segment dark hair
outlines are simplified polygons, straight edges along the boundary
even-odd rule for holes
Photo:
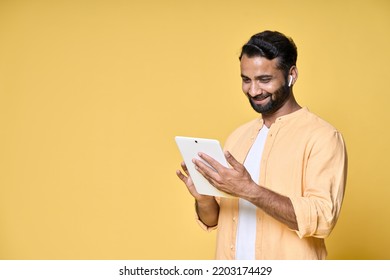
[[[241,60],[242,56],[245,55],[251,58],[252,57],[259,56],[264,57],[271,60],[278,57],[278,68],[285,72],[287,74],[289,70],[292,66],[296,65],[297,55],[297,48],[295,44],[292,39],[279,32],[275,31],[267,31],[269,30],[253,35],[247,43],[243,47],[239,59]]]

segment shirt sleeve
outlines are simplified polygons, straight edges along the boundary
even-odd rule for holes
[[[328,236],[334,227],[339,216],[344,195],[347,171],[347,155],[344,141],[341,135],[338,131],[331,131],[331,133],[321,133],[314,137],[313,142],[308,146],[306,167],[304,172],[303,197],[290,197],[292,203],[295,211],[298,225],[298,229],[297,233],[300,238],[311,236],[319,238],[324,238]]]

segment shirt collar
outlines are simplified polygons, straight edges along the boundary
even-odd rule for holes
[[[288,121],[297,117],[309,111],[310,110],[306,107],[302,107],[302,108],[289,114],[281,116],[276,119],[275,123],[284,122]],[[262,128],[264,124],[264,120],[260,117],[258,120],[256,127],[257,132],[258,131]],[[271,126],[272,127],[273,123]]]

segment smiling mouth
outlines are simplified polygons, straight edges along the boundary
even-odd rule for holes
[[[261,101],[271,96],[271,94],[259,94],[261,95],[257,95],[253,97],[249,97],[254,101]]]

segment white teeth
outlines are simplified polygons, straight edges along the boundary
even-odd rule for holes
[[[256,101],[260,101],[265,99],[271,95],[267,94],[265,95],[258,95],[254,97],[251,98]]]

